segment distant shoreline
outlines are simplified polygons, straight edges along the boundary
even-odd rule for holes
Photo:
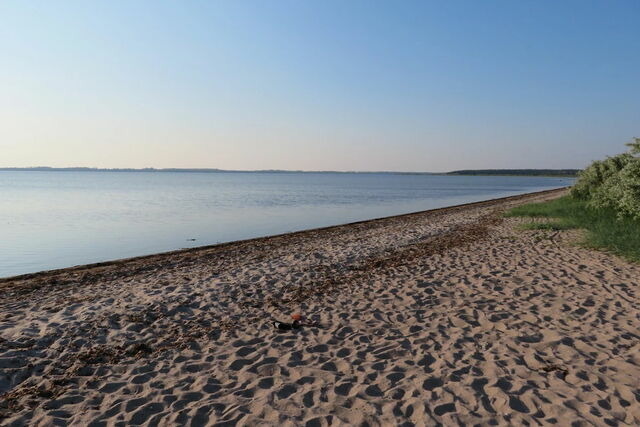
[[[424,175],[457,176],[530,176],[553,177],[576,177],[580,169],[495,169],[461,170],[446,172],[413,172],[391,171],[317,171],[268,169],[264,170],[230,170],[211,168],[143,168],[139,169],[131,168],[106,168],[72,167],[59,168],[42,166],[43,167],[6,167],[0,168],[0,172],[4,171],[35,172],[145,172],[182,173],[280,173],[284,174],[291,173],[320,174],[378,174],[401,175]]]
[[[536,176],[559,177],[577,177],[581,169],[480,169],[478,170],[459,170],[445,173],[448,175],[477,176],[479,175],[486,176]]]

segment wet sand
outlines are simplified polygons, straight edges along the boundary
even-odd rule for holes
[[[483,424],[632,425],[640,423],[640,266],[578,246],[580,231],[521,231],[522,219],[502,219],[501,212],[515,204],[558,197],[564,189],[335,227],[0,280],[0,423],[10,425],[324,425],[436,425]],[[269,320],[290,321],[291,313],[302,313],[316,324],[292,331],[276,331]]]

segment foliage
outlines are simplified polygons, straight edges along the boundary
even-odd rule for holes
[[[530,204],[517,207],[507,212],[505,216],[512,216],[553,219],[553,221],[527,223],[524,228],[528,229],[549,230],[562,230],[572,228],[579,228],[587,230],[584,243],[587,246],[601,249],[605,249],[634,261],[640,261],[640,220],[624,217],[620,218],[618,212],[611,208],[595,208],[590,205],[589,201],[576,198],[571,195],[547,202]]]
[[[630,148],[628,152],[600,161],[596,161],[579,174],[578,180],[572,189],[571,193],[575,198],[586,201],[589,207],[599,209],[613,209],[619,218],[628,217],[640,220],[640,157],[636,156],[640,153],[640,138],[634,138],[633,142],[627,144]]]

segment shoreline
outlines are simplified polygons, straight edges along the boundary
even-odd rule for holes
[[[389,220],[398,219],[420,215],[438,214],[468,208],[503,202],[519,200],[531,196],[544,195],[566,190],[571,187],[562,187],[553,189],[502,197],[426,210],[375,218],[347,223],[307,229],[247,239],[243,239],[214,244],[137,256],[110,260],[93,263],[77,265],[55,269],[45,270],[4,277],[0,277],[0,288],[11,282],[42,278],[69,273],[79,273],[83,271],[98,268],[121,266],[134,262],[159,259],[179,255],[189,254],[214,249],[221,249],[231,246],[263,241],[276,238],[291,237],[324,231],[330,231],[358,225],[366,225]]]

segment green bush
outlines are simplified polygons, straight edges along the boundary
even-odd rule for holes
[[[602,161],[596,161],[579,174],[578,180],[572,189],[571,194],[577,199],[587,201],[588,206],[597,209],[611,209],[615,211],[620,219],[626,217],[640,219],[640,157],[635,156],[640,153],[640,138],[634,138],[633,142],[629,144],[630,148],[629,152],[608,158]]]
[[[628,216],[640,220],[640,159],[636,158],[623,169],[620,174],[620,197],[617,204],[617,210],[624,216]]]

